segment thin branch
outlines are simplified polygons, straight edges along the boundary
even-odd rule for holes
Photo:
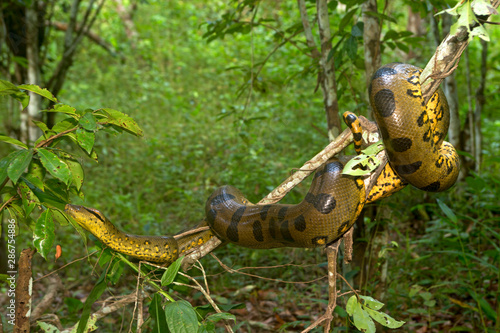
[[[86,259],[99,251],[95,251],[83,257],[72,261],[51,272],[45,275],[34,280],[33,282],[36,282],[40,280],[50,276],[53,274],[54,274],[68,266],[76,262]]]
[[[301,18],[303,27],[304,27],[304,36],[305,34],[307,44],[312,54],[313,58],[319,59],[321,56],[318,50],[313,36],[311,27],[308,18],[306,5],[304,0],[297,0]]]
[[[84,35],[92,41],[103,48],[109,53],[113,55],[117,53],[115,49],[108,43],[104,40],[97,34],[93,32],[85,30],[84,31]],[[48,26],[54,27],[56,30],[63,31],[67,31],[68,27],[68,24],[63,22],[57,22],[49,21],[47,20],[45,24]],[[76,29],[78,32],[82,31],[82,26],[78,25],[77,24]]]
[[[248,267],[239,269],[233,269],[224,264],[221,260],[212,253],[211,252],[211,256],[218,262],[221,267],[229,273],[233,274],[234,273],[248,276],[264,280],[288,284],[307,284],[316,282],[324,279],[327,276],[322,276],[322,277],[307,281],[289,281],[277,279],[269,278],[250,273],[242,272],[243,269],[249,269]]]

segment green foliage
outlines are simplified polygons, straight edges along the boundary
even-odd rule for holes
[[[371,145],[364,150],[362,150],[360,154],[352,158],[345,166],[342,172],[343,174],[347,174],[355,176],[365,175],[368,174],[374,170],[379,166],[381,162],[376,156],[379,152],[383,150],[384,148],[382,141],[376,143]]]
[[[375,325],[373,321],[374,320],[386,327],[391,328],[399,328],[406,322],[402,321],[398,321],[386,314],[379,311],[382,308],[384,304],[368,296],[356,295],[351,296],[347,302],[346,309],[347,313],[353,317],[354,325],[363,332],[372,333],[376,333]]]
[[[478,37],[486,41],[490,41],[490,38],[485,28],[481,23],[476,15],[483,16],[488,16],[497,13],[496,9],[491,4],[489,1],[481,0],[472,1],[468,0],[457,3],[455,7],[440,12],[437,14],[447,13],[458,17],[457,21],[452,26],[450,30],[450,34],[455,34],[460,29],[465,29],[468,33],[469,41],[474,37]],[[472,6],[474,3],[474,9]]]
[[[31,244],[40,212],[37,207],[46,207],[56,229],[54,243],[61,242],[65,255],[55,264],[36,256],[33,267],[44,275],[62,261],[80,257],[86,250],[75,232],[59,226],[68,224],[57,208],[70,199],[101,209],[118,225],[130,233],[163,235],[174,233],[193,224],[203,216],[203,203],[214,188],[224,184],[237,185],[254,203],[327,143],[316,129],[325,127],[322,97],[314,92],[318,64],[309,58],[295,2],[210,2],[170,2],[168,6],[155,0],[140,4],[133,19],[140,37],[133,49],[117,13],[106,5],[96,23],[96,30],[121,53],[113,56],[86,39],[59,97],[68,104],[59,103],[44,112],[57,112],[57,124],[50,129],[37,122],[44,135],[30,146],[3,135],[1,139],[0,182],[11,181],[2,190],[2,203],[14,198],[7,211],[26,217],[19,228],[18,244]],[[500,124],[495,106],[500,102],[498,71],[490,71],[487,92],[488,103],[483,113],[484,161],[480,173],[470,175],[465,181],[444,194],[423,194],[410,188],[382,203],[391,208],[390,237],[401,245],[385,253],[390,284],[385,287],[386,312],[407,322],[400,330],[450,330],[449,321],[458,331],[498,330],[498,263],[500,259],[498,220]],[[326,265],[321,251],[300,249],[250,250],[230,245],[215,251],[221,261],[234,269],[292,262],[300,265],[268,269],[261,275],[277,281],[259,280],[241,275],[220,274],[220,267],[208,258],[202,260],[208,272],[219,275],[209,278],[212,296],[223,312],[257,302],[261,294],[273,292],[278,296],[266,298],[260,305],[272,304],[269,317],[277,318],[288,310],[295,316],[284,324],[302,328],[314,314],[320,314],[328,291],[324,279],[308,284],[286,284],[281,281],[309,281],[324,275]],[[341,110],[366,111],[363,71],[361,1],[328,1],[333,32],[331,57],[335,59]],[[131,272],[139,272],[137,265],[118,258],[109,249],[101,252],[99,262],[92,256],[87,265],[72,265],[59,272],[68,286],[70,295],[56,311],[64,327],[78,321],[83,304],[80,300],[93,288],[92,271],[107,269],[108,292],[115,295],[130,293],[138,281]],[[422,64],[435,47],[429,38],[417,37],[406,31],[408,4],[423,17],[443,5],[444,1],[391,1],[383,14],[373,14],[385,24],[381,34],[383,63],[402,60],[408,50],[418,51],[413,62]],[[213,328],[219,316],[198,292],[174,284],[190,280],[177,274],[167,292],[159,293],[161,275],[144,266],[141,284],[153,289],[149,313],[162,322],[166,302],[187,298],[197,313],[198,327]],[[109,109],[98,109],[105,104],[131,115],[144,128],[145,140],[115,134],[130,130],[126,117],[115,118]],[[53,175],[41,162],[40,149],[55,155],[70,168],[70,179]],[[0,95],[10,95],[24,107],[30,102],[27,94],[8,82],[0,81]],[[462,62],[457,70],[462,120],[468,115]],[[99,322],[100,329],[107,332],[133,317],[130,310],[121,317]],[[472,77],[477,77],[480,47],[474,42],[469,47]],[[380,290],[377,273],[362,286],[364,294],[374,295]],[[60,39],[52,38],[47,48],[47,58],[59,59]],[[286,202],[299,202],[307,189],[307,183],[295,189]],[[351,330],[346,313],[335,322],[338,330]],[[492,69],[500,59],[499,49],[491,46],[489,56]],[[253,329],[239,309],[237,327]],[[314,21],[313,1],[307,1],[310,20]],[[219,34],[207,35],[219,20]],[[368,230],[376,230],[380,218],[369,223]],[[497,40],[498,32],[489,28],[490,39]],[[99,152],[99,165],[91,162]],[[50,138],[48,146],[35,147]],[[144,327],[157,327],[151,320]],[[27,170],[22,168],[32,154]],[[103,248],[97,244],[89,252]],[[25,157],[11,153],[16,149]],[[53,31],[54,38],[63,34]],[[444,203],[454,215],[447,213]]]
[[[54,244],[55,238],[55,231],[54,220],[60,221],[65,204],[69,202],[70,193],[83,196],[82,187],[84,178],[83,169],[75,155],[58,147],[63,139],[67,139],[80,147],[90,156],[96,158],[94,147],[94,138],[95,132],[103,130],[119,132],[123,129],[135,135],[142,135],[142,131],[131,118],[116,110],[104,109],[78,111],[67,105],[56,104],[51,112],[59,112],[70,116],[55,124],[51,130],[44,123],[38,122],[39,128],[43,131],[42,135],[31,147],[13,138],[4,135],[0,136],[0,141],[22,148],[13,151],[0,161],[2,168],[0,175],[0,193],[3,197],[2,209],[8,209],[13,218],[12,211],[20,219],[33,228],[33,244],[40,254],[46,259]],[[57,103],[57,99],[47,90],[34,85],[21,85],[17,87],[6,81],[1,81],[1,86],[0,94],[9,95],[22,102],[24,107],[29,100],[29,95],[25,91],[31,91]],[[10,180],[12,186],[7,186]],[[33,227],[31,221],[36,221]]]

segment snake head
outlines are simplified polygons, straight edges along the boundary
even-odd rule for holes
[[[107,219],[102,213],[95,209],[77,205],[66,204],[65,209],[65,213],[72,217],[78,224],[88,231],[92,231],[93,227],[107,223]]]

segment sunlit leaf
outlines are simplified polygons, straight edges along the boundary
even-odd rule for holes
[[[55,237],[53,220],[51,215],[49,209],[47,209],[41,214],[36,222],[33,238],[33,243],[35,247],[42,256],[46,259],[49,252],[52,249]]]
[[[384,303],[382,303],[379,301],[369,296],[365,296],[361,295],[359,296],[364,302],[364,304],[363,305],[368,307],[374,310],[378,310],[382,308],[384,305]]]
[[[66,152],[61,152],[60,155],[63,160],[68,166],[71,172],[72,179],[73,183],[78,191],[80,191],[84,181],[84,171],[82,166],[79,161],[69,154],[65,153]]]
[[[7,170],[8,175],[14,184],[17,182],[19,178],[28,167],[33,157],[33,152],[32,148],[27,150],[22,150],[15,152],[15,156],[13,157],[11,162]]]
[[[62,104],[55,104],[51,109],[43,110],[41,111],[48,112],[56,112],[70,114],[76,114],[76,110],[75,108],[68,105]]]
[[[363,332],[370,333],[375,333],[376,331],[375,324],[369,315],[363,308],[360,303],[356,302],[353,313],[352,318],[353,316],[353,322],[356,327],[357,328]]]
[[[38,198],[28,186],[25,182],[19,182],[19,183],[18,187],[21,193],[21,195],[22,201],[25,212],[26,215],[32,214],[31,213],[35,207],[40,202]]]
[[[382,325],[389,328],[398,328],[402,326],[405,322],[403,321],[398,321],[393,318],[387,314],[385,313],[370,309],[371,308],[364,307],[364,309],[369,316]]]
[[[45,88],[41,88],[37,85],[30,84],[26,84],[24,85],[19,85],[18,88],[30,91],[48,99],[56,103],[58,102],[55,96],[49,91]]]
[[[44,148],[38,148],[37,152],[43,165],[50,174],[55,177],[67,184],[71,178],[71,173],[69,167],[55,154],[48,150]]]
[[[105,108],[103,109],[97,110],[97,112],[102,114],[108,117],[107,123],[114,125],[124,129],[129,132],[135,135],[139,136],[143,136],[143,131],[133,119],[127,115],[119,111],[113,109]]]
[[[27,107],[29,103],[30,98],[28,94],[20,90],[20,89],[10,82],[2,80],[0,80],[0,96],[9,95],[16,99],[17,100],[21,103],[23,109]]]
[[[28,149],[28,146],[22,142],[18,140],[7,136],[1,135],[0,136],[0,141],[6,142],[11,144],[19,146],[25,149]]]
[[[93,131],[97,129],[97,124],[93,114],[91,112],[87,112],[79,119],[79,123],[85,130],[89,131]]]
[[[77,141],[81,148],[83,149],[89,154],[91,153],[94,145],[95,139],[95,135],[93,132],[80,128],[79,127],[76,131],[76,135]]]

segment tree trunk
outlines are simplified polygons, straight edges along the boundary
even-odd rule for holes
[[[318,76],[318,82],[322,89],[328,129],[328,136],[331,142],[337,137],[341,129],[340,118],[338,114],[338,106],[336,80],[335,74],[334,59],[332,55],[328,61],[329,54],[332,48],[329,22],[328,9],[326,0],[317,0],[318,23],[321,46],[321,54],[318,50],[313,36],[311,27],[308,19],[306,7],[304,0],[297,0],[307,44],[311,51],[311,57],[319,61],[320,69]]]
[[[482,158],[482,142],[481,121],[481,117],[482,111],[486,102],[484,92],[486,84],[487,64],[488,47],[488,43],[481,39],[480,41],[482,46],[481,59],[481,75],[480,82],[479,86],[476,91],[476,102],[475,111],[473,115],[474,132],[473,139],[474,145],[473,154],[475,162],[475,172],[479,172],[481,164]]]
[[[327,1],[325,0],[317,0],[318,22],[321,46],[321,50],[320,67],[321,65],[320,84],[323,92],[326,115],[327,119],[329,140],[332,141],[339,135],[341,128],[340,118],[338,114],[339,109],[338,104],[337,90],[335,73],[334,58],[333,56],[328,59],[332,47],[330,25],[328,12]]]
[[[39,38],[38,40],[40,26],[38,20],[38,1],[34,1],[26,8],[26,28],[27,40],[26,55],[28,66],[27,76],[29,84],[39,85],[41,84],[40,75],[39,52]],[[40,130],[33,122],[33,120],[41,121],[40,113],[42,100],[40,95],[31,92],[29,93],[30,99],[29,104],[22,114],[22,121],[21,125],[22,141],[28,143],[33,143],[41,134]]]
[[[365,71],[366,87],[369,87],[372,75],[380,67],[381,63],[380,40],[380,35],[381,31],[379,19],[377,17],[366,14],[370,12],[378,13],[377,0],[366,0],[362,6],[362,17],[364,24],[363,38],[364,46],[364,55]],[[368,101],[368,89],[366,89],[366,95]]]
[[[458,150],[463,150],[463,145],[461,133],[461,124],[459,114],[459,107],[457,83],[456,84],[455,73],[454,73],[444,79],[443,89],[447,98],[450,115],[450,125],[448,131],[448,141]],[[451,15],[444,15],[442,23],[443,35],[449,33],[451,25]],[[434,36],[436,37],[436,44],[440,43],[441,38],[438,32],[434,32]],[[461,172],[458,179],[462,179],[465,173]],[[460,155],[461,163],[463,166],[464,162],[463,157]],[[437,25],[432,25],[433,29],[437,29]]]

